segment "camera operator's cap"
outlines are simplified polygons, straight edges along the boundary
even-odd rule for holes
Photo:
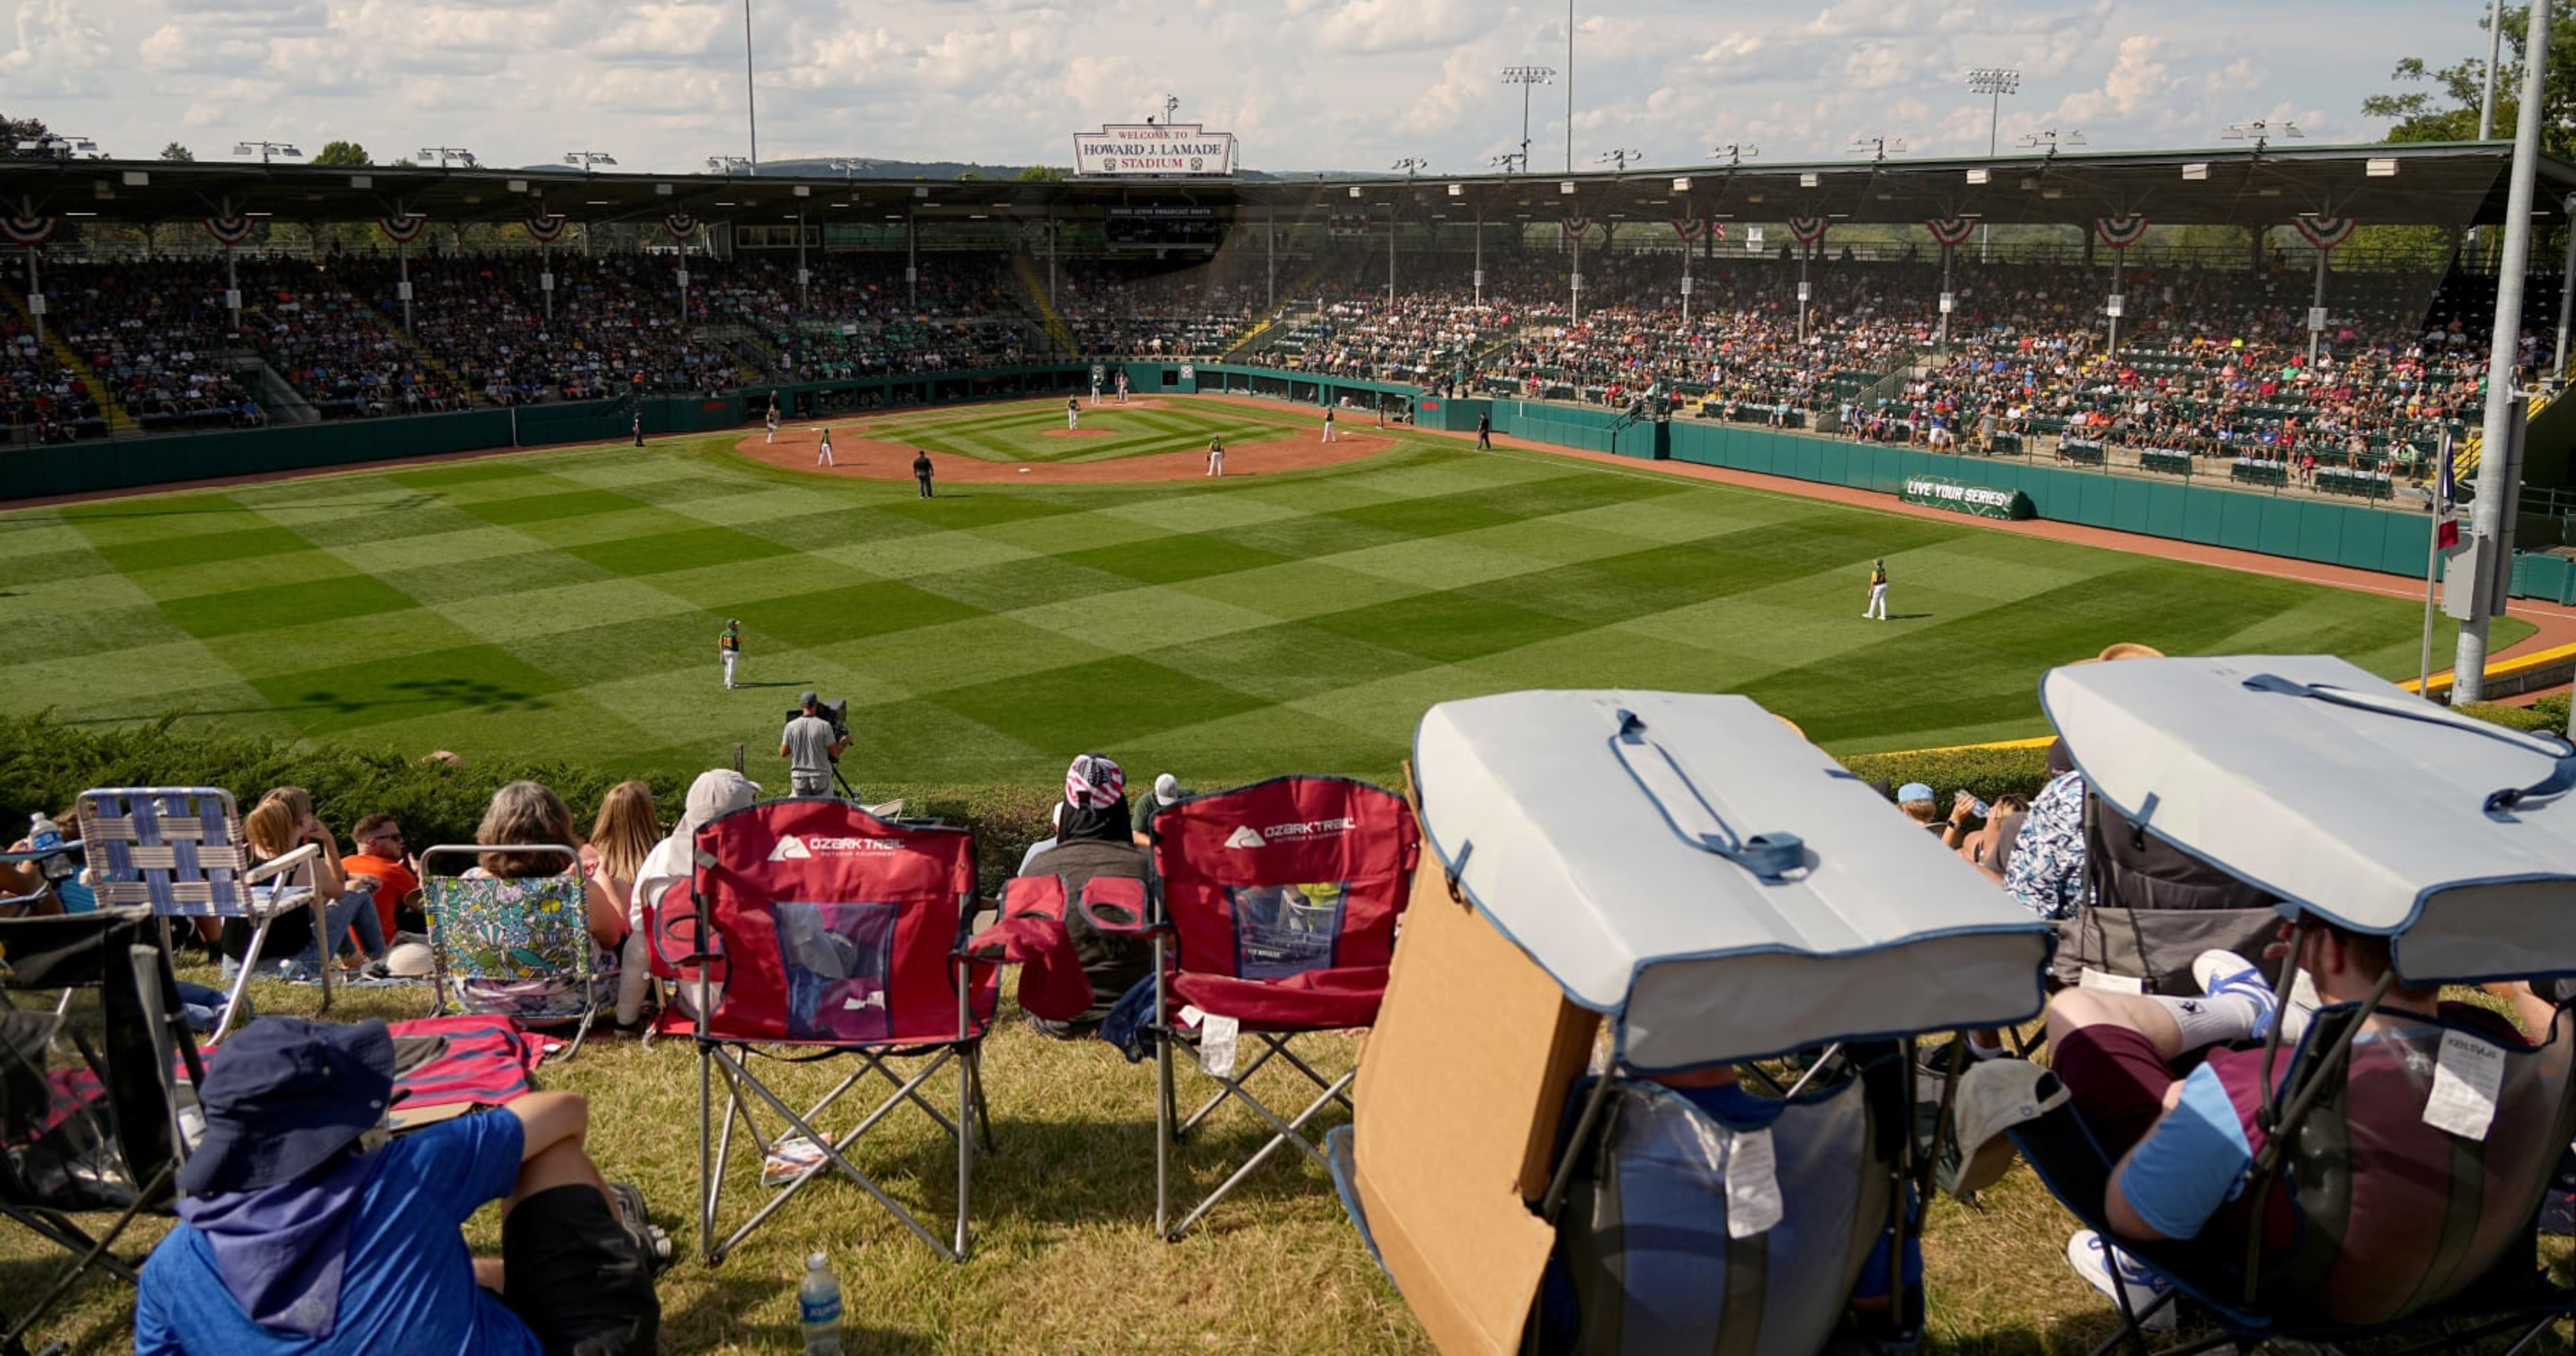
[[[809,690],[802,693],[799,698],[799,706],[820,706],[819,693]]]
[[[2066,1104],[2070,1093],[2053,1072],[2019,1058],[1996,1058],[1974,1064],[1962,1074],[1957,1090],[1955,1128],[1961,1163],[1951,1189],[1954,1196],[1963,1197],[1996,1183],[2008,1170],[2017,1152],[2007,1130],[2036,1119]]]
[[[1903,784],[1897,789],[1896,798],[1899,803],[1918,801],[1932,801],[1936,796],[1930,785],[1918,782]]]
[[[319,1167],[385,1119],[393,1093],[393,1042],[382,1020],[346,1025],[270,1016],[248,1025],[226,1042],[210,1066],[198,1096],[207,1123],[201,1142],[177,1176],[179,1190],[193,1197],[253,1190],[293,1180]]]

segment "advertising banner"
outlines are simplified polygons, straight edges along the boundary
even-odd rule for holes
[[[2020,491],[1968,484],[1943,477],[1926,475],[1910,477],[1903,482],[1900,497],[1903,502],[1934,507],[1989,518],[2018,520],[2033,517],[2035,510],[2027,495]]]

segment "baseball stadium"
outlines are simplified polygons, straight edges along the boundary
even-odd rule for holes
[[[303,1320],[227,1246],[221,1204],[304,1188],[232,1137],[301,1144],[314,1086],[361,1086],[391,1025],[390,1140],[332,1139],[337,1173],[517,1118],[530,1169],[568,1150],[621,1259],[656,1315],[628,1351],[1799,1351],[2076,1352],[2114,1344],[2566,1351],[2574,1260],[2562,1152],[2576,1131],[2564,1039],[2523,1046],[2576,882],[2563,779],[2461,811],[2404,787],[2560,768],[2576,654],[2576,410],[2563,404],[2576,165],[2499,140],[2329,146],[2252,133],[2218,147],[1633,165],[1569,172],[1255,174],[1211,126],[1155,121],[1079,133],[1070,169],[985,180],[776,159],[697,172],[98,159],[39,137],[0,162],[0,615],[1,821],[0,896],[1,1045],[0,1352],[248,1350]],[[2160,1128],[2088,1192],[2044,1166],[2124,1003],[2189,1005],[2139,1036],[2263,1048],[2323,1091],[2212,1130],[2249,1172],[2184,1231],[2137,1204]],[[2366,1137],[2384,1003],[2446,1000],[2409,1107],[2482,1106],[2434,1203],[2353,1188],[2425,1142]],[[2199,956],[2105,940],[2121,883],[2201,872],[2239,929]],[[441,1226],[524,1278],[543,1191],[509,1170]],[[2302,875],[2400,888],[2415,910],[2377,926]],[[2463,923],[2426,900],[2500,873],[2529,890]],[[2371,1239],[2414,1208],[2437,1255],[2375,1270]],[[1249,845],[1344,854],[1282,878],[1225,874]],[[2042,906],[2020,872],[2073,846],[2072,896]],[[351,1250],[326,1290],[405,1311]],[[2463,1093],[2450,1040],[2505,1069]],[[2288,1037],[2292,970],[2327,1003]],[[486,1279],[493,1310],[547,1304]],[[1216,909],[1230,952],[1179,913]]]

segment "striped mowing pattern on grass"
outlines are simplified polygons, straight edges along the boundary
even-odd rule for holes
[[[979,407],[968,413],[945,414],[930,412],[869,422],[858,430],[864,436],[905,446],[999,462],[1083,463],[1205,449],[1212,436],[1235,446],[1277,437],[1315,437],[1308,425],[1233,405],[1150,409],[1140,404],[1084,406],[1078,434],[1066,434],[1061,405],[1035,406],[1017,403],[1001,407]]]
[[[910,486],[776,471],[731,454],[732,439],[544,453],[0,514],[0,615],[21,642],[0,665],[7,705],[82,721],[135,721],[183,709],[226,730],[391,747],[517,753],[676,773],[724,762],[740,740],[766,771],[785,707],[806,688],[852,700],[854,782],[1046,783],[1086,747],[1208,786],[1295,769],[1390,778],[1424,709],[1440,700],[1535,686],[1623,686],[1747,692],[1844,753],[1952,745],[2038,734],[2036,679],[2045,666],[2135,640],[2173,652],[2334,651],[2385,674],[2412,672],[2419,608],[2402,601],[1531,454],[1470,454],[1454,441],[1404,433],[1393,453],[1316,472],[1098,487],[962,486],[919,500]],[[1289,411],[1216,405],[1163,411],[1100,409],[1146,452],[1217,426],[1312,437]],[[1029,456],[1045,440],[1049,405],[1028,402],[883,421]],[[728,615],[744,620],[743,692],[722,690],[714,636]],[[1892,622],[1860,621],[1868,562],[1883,556],[1892,574]]]

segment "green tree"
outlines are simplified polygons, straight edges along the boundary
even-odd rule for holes
[[[49,150],[42,147],[21,148],[21,142],[39,141],[48,134],[48,128],[40,118],[12,118],[0,113],[0,159],[40,159],[49,157]]]
[[[2475,141],[2486,66],[2484,54],[2475,54],[2436,69],[2419,56],[2399,60],[2390,77],[2400,88],[2366,97],[2360,106],[2364,116],[2392,120],[2385,140],[2392,143]],[[2543,89],[2542,146],[2548,153],[2565,158],[2576,152],[2576,15],[2560,11],[2553,16]],[[2529,17],[2528,7],[2507,5],[2502,10],[2503,55],[2499,64],[2493,131],[2497,138],[2511,139],[2518,115]]]
[[[194,163],[195,157],[189,148],[175,141],[166,144],[157,158],[165,162],[184,163]]]
[[[360,168],[372,166],[372,162],[361,144],[344,140],[332,140],[309,162],[313,167]]]
[[[1066,180],[1069,176],[1068,171],[1060,167],[1043,165],[1030,165],[1019,171],[1015,177],[1016,182],[1057,182]]]

